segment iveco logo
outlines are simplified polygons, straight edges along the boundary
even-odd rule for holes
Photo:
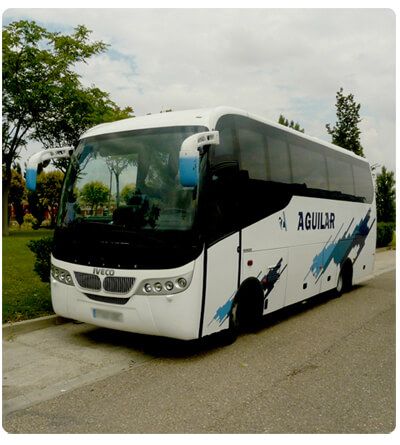
[[[112,269],[96,268],[97,267],[93,268],[93,273],[99,275],[114,276],[115,272],[116,271]]]

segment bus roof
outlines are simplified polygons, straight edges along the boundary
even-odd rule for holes
[[[305,134],[277,123],[268,120],[255,114],[249,113],[243,110],[226,106],[217,106],[219,107],[157,113],[125,119],[109,123],[100,124],[86,131],[81,137],[82,138],[117,132],[145,129],[179,126],[204,126],[213,131],[217,122],[220,117],[224,115],[231,114],[245,116],[268,125],[295,135],[306,140],[312,141],[331,149],[338,151],[366,162],[368,161],[350,151],[320,139]]]

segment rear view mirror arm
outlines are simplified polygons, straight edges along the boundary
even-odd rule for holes
[[[27,164],[26,177],[26,185],[29,190],[34,191],[36,188],[37,166],[45,161],[52,159],[57,159],[66,158],[70,157],[74,149],[70,147],[62,147],[64,148],[46,149],[34,154],[29,159]]]

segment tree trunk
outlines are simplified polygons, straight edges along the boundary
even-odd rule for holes
[[[116,178],[116,204],[117,208],[118,208],[120,204],[120,200],[119,183],[119,175],[115,174]]]
[[[10,187],[7,184],[3,183],[2,196],[2,216],[3,214],[2,221],[2,232],[3,236],[8,236],[9,234],[9,224],[8,219],[9,221],[8,212],[9,214],[8,204],[8,200]]]
[[[3,179],[2,198],[2,209],[3,213],[2,220],[2,232],[3,236],[8,236],[9,234],[9,194],[11,186],[11,165],[8,165],[7,159],[5,161],[5,171]]]

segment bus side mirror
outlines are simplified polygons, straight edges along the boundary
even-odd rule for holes
[[[179,157],[179,174],[180,182],[183,187],[188,187],[193,188],[198,184],[199,172],[200,155],[203,154],[206,146],[219,144],[219,131],[209,131],[207,132],[197,133],[185,139],[181,146]]]
[[[28,190],[32,191],[36,191],[37,165],[47,160],[54,159],[66,158],[71,156],[73,149],[69,147],[64,148],[59,148],[53,149],[43,150],[35,154],[30,157],[27,164],[26,177],[26,185]]]

